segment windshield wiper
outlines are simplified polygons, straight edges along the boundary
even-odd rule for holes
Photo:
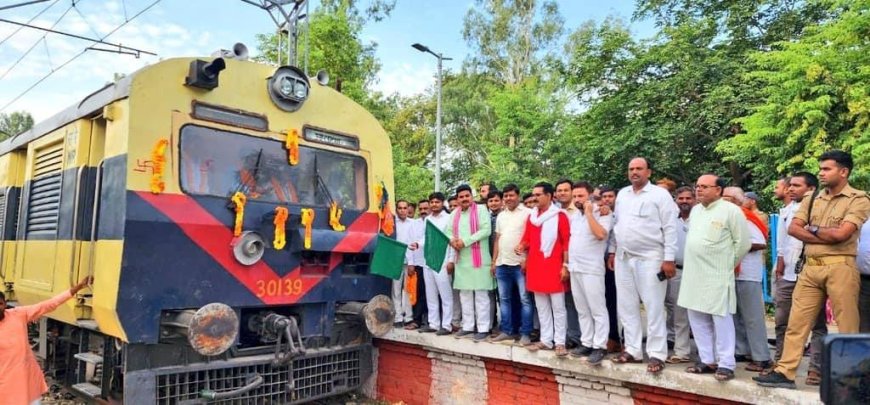
[[[258,177],[261,166],[262,159],[263,149],[261,148],[258,153],[254,166],[251,177],[253,181],[255,187],[259,181]],[[247,195],[251,193],[251,186],[247,184],[244,178],[244,173],[245,167],[243,167],[239,175],[239,184],[238,186],[231,195],[232,197],[236,192],[243,191]]]
[[[329,207],[335,202],[331,195],[325,182],[319,172],[317,160],[317,156],[315,154],[314,159],[314,168],[316,183],[316,190],[326,196]]]

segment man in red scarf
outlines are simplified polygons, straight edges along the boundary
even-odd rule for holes
[[[752,244],[749,253],[745,255],[738,267],[735,285],[736,289],[737,311],[734,317],[736,337],[735,358],[739,361],[752,361],[747,365],[746,370],[760,372],[772,366],[772,359],[768,348],[762,285],[762,275],[765,269],[765,265],[763,252],[767,245],[768,231],[768,225],[754,211],[744,206],[745,195],[742,189],[738,187],[726,187],[723,192],[723,199],[735,204],[741,208],[748,222]]]
[[[554,188],[550,183],[542,182],[534,185],[533,194],[537,200],[537,206],[532,210],[526,223],[524,235],[517,249],[518,255],[528,249],[526,265],[527,290],[534,293],[541,333],[541,341],[526,347],[532,351],[553,349],[555,344],[556,355],[561,357],[568,354],[566,346],[567,318],[564,281],[568,279],[568,250],[570,235],[570,226],[567,214],[552,203]]]

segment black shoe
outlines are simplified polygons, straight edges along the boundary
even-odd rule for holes
[[[480,342],[484,341],[488,338],[490,334],[487,332],[480,332],[482,333],[478,333],[474,334],[473,338],[474,342]]]
[[[432,333],[437,331],[437,330],[427,325],[423,327],[419,329],[418,328],[418,333]]]
[[[443,328],[442,328],[435,332],[436,337],[437,336],[443,336],[450,335],[452,332],[450,330]]]
[[[593,349],[587,360],[588,365],[596,366],[600,365],[600,364],[606,355],[607,351],[603,349]]]
[[[753,380],[757,382],[758,385],[766,387],[781,388],[796,389],[795,381],[789,379],[781,373],[774,371],[770,373],[765,375],[760,375],[756,377],[753,377]]]
[[[735,355],[735,362],[739,363],[744,362],[751,362],[752,360],[750,356],[744,355]]]
[[[474,332],[472,331],[459,330],[455,335],[455,338],[459,339],[461,338],[465,338],[472,337],[473,334],[474,336]]]
[[[571,350],[570,354],[574,357],[585,357],[590,355],[593,351],[593,349],[591,348],[580,345],[576,348],[572,350]]]

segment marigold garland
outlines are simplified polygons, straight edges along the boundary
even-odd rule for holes
[[[341,232],[345,230],[345,226],[340,223],[340,219],[343,213],[343,209],[339,208],[336,202],[332,202],[330,206],[330,218],[329,222],[331,227],[336,231]]]
[[[279,250],[284,248],[286,244],[286,239],[285,224],[288,217],[288,212],[287,208],[278,206],[275,211],[276,214],[273,222],[275,226],[275,235],[273,243],[274,248]]]
[[[285,142],[285,146],[288,151],[288,161],[290,165],[297,165],[299,161],[299,131],[296,129],[292,129],[288,131],[287,137]]]
[[[234,232],[233,231],[234,236],[238,236],[242,233],[244,214],[244,209],[246,202],[247,198],[243,192],[237,192],[232,196],[231,200],[234,204],[236,216],[235,215]]]
[[[163,180],[164,167],[166,159],[165,156],[165,151],[168,144],[168,139],[160,139],[155,145],[151,157],[153,168],[150,183],[150,189],[153,194],[161,194],[165,189],[165,184]]]
[[[301,211],[301,224],[305,227],[304,236],[304,249],[311,249],[312,227],[315,214],[314,209],[309,209],[303,208]]]
[[[378,201],[378,214],[382,223],[381,228],[384,234],[388,236],[392,235],[394,231],[394,221],[393,216],[389,207],[389,194],[383,181],[382,181],[375,185],[375,194]]]

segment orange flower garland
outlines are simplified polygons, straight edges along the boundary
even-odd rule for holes
[[[312,227],[315,214],[314,209],[307,209],[303,208],[301,211],[301,224],[305,227],[304,236],[304,249],[311,249]]]
[[[150,189],[153,194],[161,194],[165,189],[165,184],[163,180],[164,167],[166,159],[165,156],[165,151],[168,144],[168,139],[159,139],[152,152],[151,161],[152,159],[153,167],[150,183]]]
[[[288,217],[288,212],[287,208],[283,207],[276,207],[276,214],[275,218],[273,222],[275,226],[275,235],[273,243],[274,248],[280,250],[286,245],[286,241],[285,224]]]
[[[288,151],[288,161],[290,165],[294,165],[298,164],[299,160],[299,131],[296,129],[292,129],[288,131],[285,146]]]
[[[392,214],[389,207],[389,195],[384,183],[382,181],[375,185],[375,193],[378,204],[378,214],[381,221],[381,229],[385,235],[390,236],[393,234],[395,225]]]
[[[329,222],[331,227],[336,231],[341,232],[345,230],[345,226],[340,223],[340,219],[342,215],[343,211],[341,208],[339,208],[336,202],[332,202],[330,206],[330,218]]]
[[[235,216],[234,233],[233,231],[234,236],[238,236],[241,234],[243,226],[244,210],[247,198],[244,193],[240,192],[236,192],[231,199],[235,206],[236,218]]]

